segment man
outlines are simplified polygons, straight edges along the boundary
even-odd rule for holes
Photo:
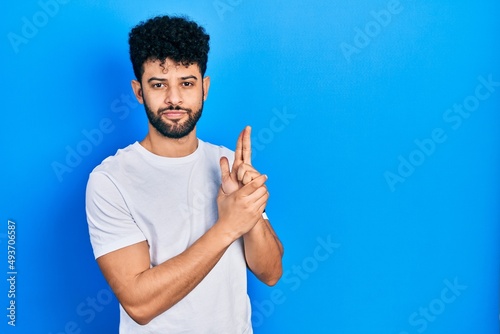
[[[269,195],[265,183],[267,178],[251,166],[250,128],[246,127],[239,136],[234,153],[225,147],[212,145],[197,138],[196,129],[209,90],[210,80],[205,74],[209,48],[209,37],[203,28],[186,18],[162,16],[142,22],[131,30],[129,37],[130,53],[136,79],[131,82],[137,100],[144,105],[149,122],[148,134],[142,141],[132,144],[106,159],[92,171],[87,185],[86,206],[91,241],[98,264],[120,303],[120,333],[230,333],[252,333],[250,304],[246,289],[246,270],[247,266],[264,284],[275,285],[281,276],[283,248],[264,212]]]

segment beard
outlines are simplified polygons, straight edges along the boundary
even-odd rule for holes
[[[186,108],[182,108],[178,106],[174,107],[172,106],[165,108],[159,109],[156,113],[151,110],[144,99],[144,105],[147,116],[150,123],[159,133],[168,138],[175,139],[183,138],[193,131],[198,121],[201,117],[203,108],[203,99],[202,101],[200,109],[194,112],[192,109]],[[181,110],[186,112],[188,116],[188,119],[184,121],[179,120],[171,121],[172,124],[167,123],[162,118],[163,112],[171,110]]]

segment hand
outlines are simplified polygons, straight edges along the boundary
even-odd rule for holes
[[[222,189],[226,194],[230,194],[250,182],[261,174],[251,165],[251,127],[247,126],[240,134],[237,141],[233,165],[231,170],[229,173],[229,163],[226,157],[222,157],[220,162],[221,166],[222,184]]]
[[[232,241],[237,239],[252,229],[261,218],[269,196],[265,183],[267,179],[267,175],[260,175],[239,189],[229,194],[225,193],[221,187],[217,199],[218,212],[219,214],[218,225],[224,229],[225,233],[231,237]],[[226,171],[221,162],[221,168],[225,173],[229,173],[228,168]]]

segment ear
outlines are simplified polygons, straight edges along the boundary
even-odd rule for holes
[[[131,83],[134,94],[139,103],[143,104],[143,95],[142,86],[140,82],[136,80],[132,80]]]
[[[210,78],[209,76],[205,76],[203,79],[203,99],[205,102],[208,96],[208,94],[210,83]]]

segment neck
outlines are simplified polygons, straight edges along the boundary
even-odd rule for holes
[[[196,128],[191,131],[187,136],[177,139],[168,138],[158,133],[155,129],[150,127],[149,132],[145,138],[139,143],[145,148],[156,155],[173,158],[184,157],[193,153],[198,148],[198,140],[196,136]]]

